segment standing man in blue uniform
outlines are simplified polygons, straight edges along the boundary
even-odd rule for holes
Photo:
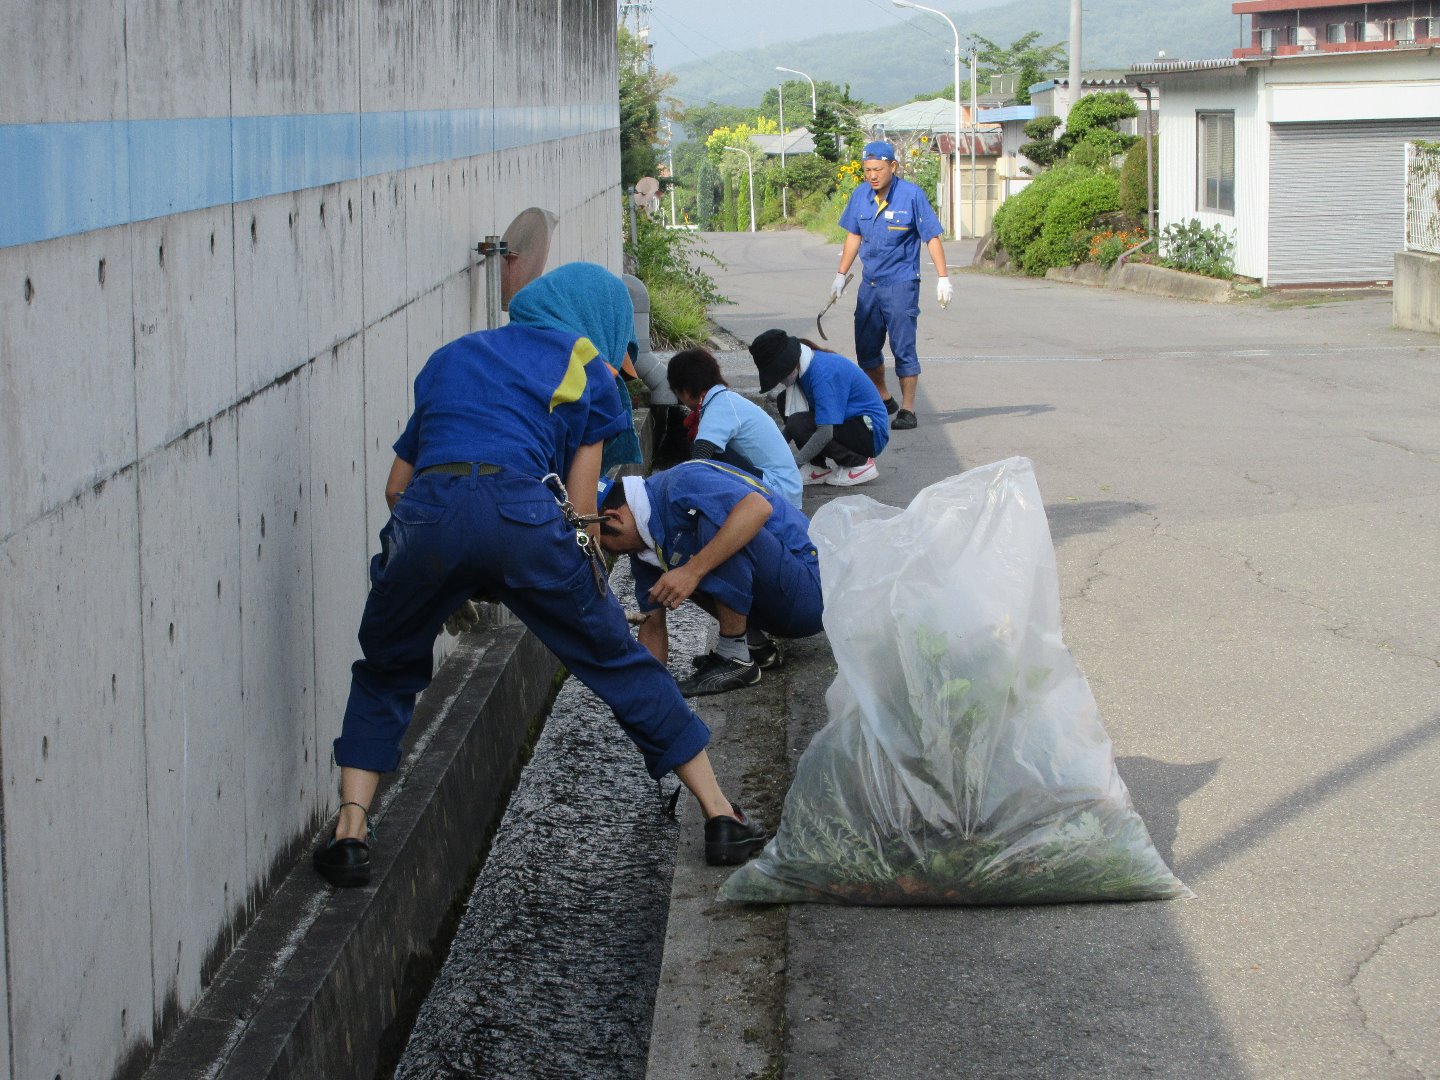
[[[709,731],[684,701],[668,671],[631,635],[624,613],[583,548],[594,540],[568,520],[544,476],[563,476],[575,510],[593,516],[603,444],[629,424],[610,370],[590,339],[571,327],[514,324],[461,337],[433,354],[415,380],[415,409],[394,447],[396,455],[385,488],[392,515],[381,533],[382,551],[372,560],[370,592],[358,634],[364,658],[353,664],[351,691],[333,758],[341,768],[341,799],[334,837],[314,852],[314,866],[332,885],[355,886],[369,881],[368,813],[382,772],[396,769],[416,697],[431,681],[433,643],[448,615],[475,594],[489,594],[505,604],[577,678],[609,705],[657,779],[672,770],[696,796],[705,815],[706,857],[711,864],[741,863],[763,845],[766,835],[723,796],[705,752]],[[633,326],[633,308],[624,282],[599,266],[577,262],[542,276],[516,295],[511,306],[594,311],[599,297]]]
[[[719,621],[719,635],[715,650],[699,660],[694,675],[679,685],[685,696],[719,693],[758,683],[761,668],[776,666],[780,658],[777,644],[762,639],[757,649],[746,638],[756,631],[787,637],[805,637],[821,632],[822,600],[817,552],[810,539],[806,516],[744,470],[712,460],[691,460],[646,478],[626,477],[611,488],[601,504],[606,517],[599,542],[611,554],[630,554],[638,606],[645,616],[638,637],[662,664],[669,657],[666,613],[691,598]]]
[[[897,431],[917,427],[914,405],[920,367],[916,345],[916,329],[919,312],[919,251],[925,245],[938,274],[937,299],[946,308],[953,297],[941,238],[943,230],[921,187],[898,176],[894,147],[886,141],[872,141],[862,151],[863,182],[853,192],[838,222],[848,232],[830,294],[838,300],[857,254],[862,262],[863,276],[858,290],[855,317],[856,360],[874,382]],[[883,347],[888,336],[903,399],[897,404],[886,386]]]

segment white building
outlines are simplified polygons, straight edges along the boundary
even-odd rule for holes
[[[1158,226],[1197,219],[1207,226],[1219,225],[1235,236],[1235,271],[1269,286],[1389,282],[1395,253],[1404,243],[1404,142],[1416,139],[1440,140],[1440,58],[1435,47],[1250,56],[1201,61],[1156,62],[1132,67],[1130,81],[1160,87]]]

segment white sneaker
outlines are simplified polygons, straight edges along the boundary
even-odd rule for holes
[[[831,482],[829,478],[835,473],[835,469],[827,467],[817,467],[808,465],[801,468],[801,474],[804,486]]]
[[[878,476],[878,469],[873,458],[869,458],[862,466],[847,468],[838,468],[829,472],[822,482],[834,486],[852,486],[865,483],[874,479]]]

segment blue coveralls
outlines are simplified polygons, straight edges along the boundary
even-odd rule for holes
[[[821,632],[823,607],[817,552],[808,535],[808,521],[803,514],[755,478],[734,467],[710,460],[691,460],[645,479],[651,510],[648,527],[664,569],[630,556],[640,610],[653,610],[659,606],[649,600],[649,592],[665,570],[681,566],[713,538],[736,505],[753,491],[763,494],[772,507],[772,514],[751,542],[700,580],[697,590],[747,618],[749,625],[779,637],[805,637]]]
[[[843,229],[862,238],[859,254],[864,275],[857,293],[855,320],[856,361],[867,371],[883,365],[883,346],[888,335],[897,377],[919,376],[920,368],[916,346],[916,329],[919,312],[920,247],[944,232],[921,187],[896,175],[892,179],[883,202],[866,182],[859,185],[852,193],[838,222]]]
[[[498,598],[550,649],[567,669],[609,705],[657,778],[694,757],[708,743],[709,731],[684,702],[672,677],[632,635],[621,607],[607,588],[603,593],[556,501],[539,479],[551,471],[564,478],[578,449],[616,434],[627,423],[611,373],[588,340],[573,333],[513,325],[460,338],[435,352],[415,380],[415,410],[395,446],[396,455],[417,470],[380,535],[383,550],[372,559],[370,591],[358,636],[364,657],[353,665],[351,691],[334,755],[336,764],[381,772],[395,769],[417,696],[431,682],[433,642],[450,613],[477,592]],[[463,476],[425,471],[429,466],[454,462],[485,463]]]

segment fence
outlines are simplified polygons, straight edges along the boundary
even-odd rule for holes
[[[1419,251],[1440,255],[1440,143],[1419,141],[1406,143],[1405,249],[1409,251]]]

